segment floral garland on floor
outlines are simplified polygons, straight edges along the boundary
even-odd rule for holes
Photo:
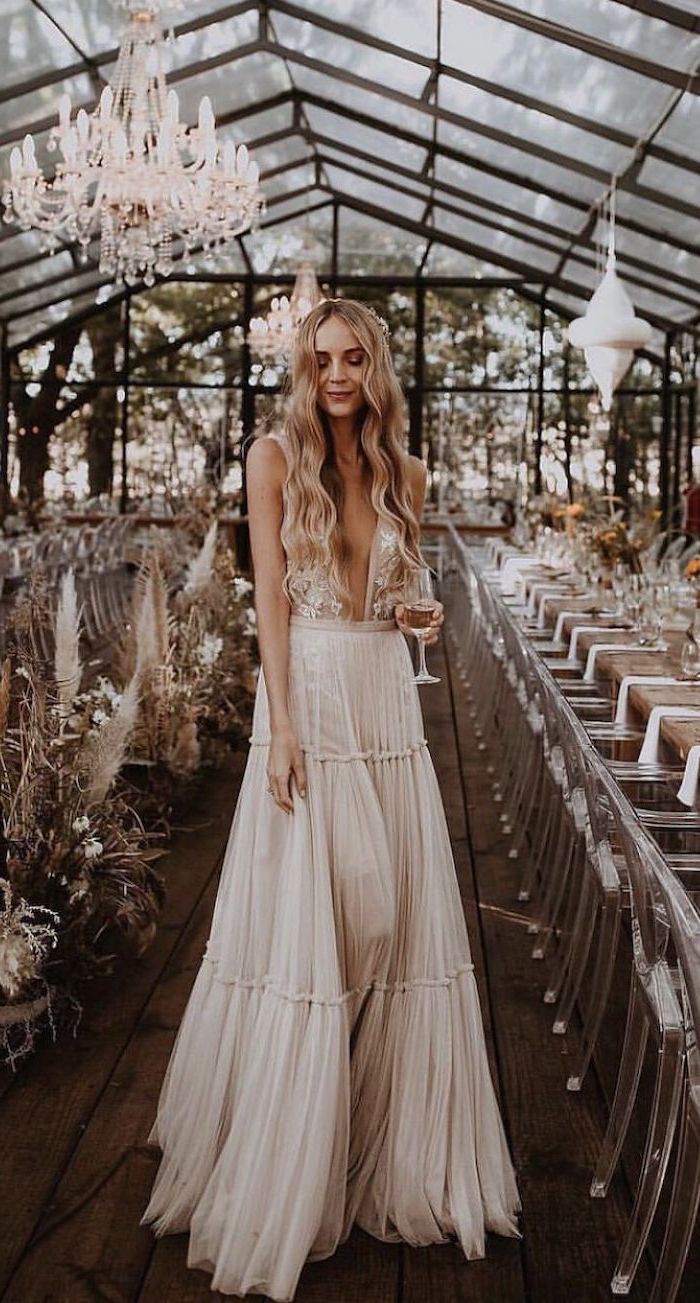
[[[113,660],[91,679],[81,656],[81,618],[72,571],[64,575],[53,627],[55,648],[51,675],[36,652],[36,622],[46,616],[45,593],[21,603],[14,624],[14,647],[0,674],[0,850],[0,1059],[12,1065],[32,1051],[40,1030],[48,1025],[54,1038],[59,1022],[77,1024],[81,1008],[76,992],[90,978],[112,971],[125,951],[141,955],[154,938],[166,885],[155,865],[164,852],[170,814],[204,766],[218,763],[247,735],[256,685],[255,612],[250,604],[251,584],[236,572],[230,551],[218,546],[214,523],[183,577],[171,576],[156,545],[145,558],[135,584],[132,615]]]

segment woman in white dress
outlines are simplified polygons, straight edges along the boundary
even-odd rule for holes
[[[426,469],[403,451],[404,408],[384,326],[371,310],[353,301],[329,300],[315,308],[298,331],[285,433],[256,439],[248,458],[249,511],[261,659],[250,751],[227,848],[207,947],[175,1042],[149,1139],[164,1151],[144,1220],[160,1235],[189,1229],[188,1265],[212,1272],[211,1288],[226,1294],[292,1300],[304,1262],[330,1256],[356,1223],[380,1240],[421,1245],[457,1238],[467,1259],[484,1256],[486,1230],[517,1236],[518,1193],[488,1066],[478,995],[443,806],[426,740],[401,613],[406,571],[422,562],[418,541]],[[435,641],[443,616],[438,602],[427,640]]]

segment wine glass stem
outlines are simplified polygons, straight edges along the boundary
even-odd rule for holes
[[[419,674],[423,675],[427,674],[426,653],[424,636],[422,633],[418,635],[419,653],[420,660],[419,665]]]

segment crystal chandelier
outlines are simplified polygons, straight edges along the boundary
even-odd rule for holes
[[[247,341],[252,351],[267,361],[285,360],[289,357],[297,328],[315,305],[323,300],[313,263],[307,256],[298,268],[291,298],[284,295],[272,299],[270,308],[265,317],[251,318]]]
[[[61,238],[79,243],[86,262],[88,245],[97,229],[100,235],[100,270],[120,282],[154,284],[156,275],[167,276],[173,269],[173,241],[182,241],[184,257],[199,247],[206,253],[215,252],[253,224],[264,206],[257,164],[250,160],[246,145],[218,144],[211,102],[206,96],[200,101],[197,127],[189,127],[180,121],[178,95],[167,88],[163,62],[164,38],[160,20],[163,0],[125,0],[130,19],[120,50],[112,83],[103,90],[98,108],[91,114],[80,108],[74,121],[69,95],[59,100],[59,122],[49,135],[48,150],[61,152],[53,180],[47,180],[37,162],[34,141],[29,134],[10,156],[11,178],[4,188],[5,220],[17,222],[23,229],[37,228],[44,234],[46,247],[53,252]]]

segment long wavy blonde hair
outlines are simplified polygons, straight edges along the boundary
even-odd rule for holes
[[[329,583],[347,616],[352,608],[349,575],[350,548],[343,526],[344,485],[336,463],[329,421],[318,402],[319,369],[315,349],[316,332],[321,324],[335,315],[350,328],[367,357],[360,378],[365,405],[358,414],[359,447],[363,459],[369,499],[379,519],[393,523],[398,537],[395,561],[387,581],[392,587],[401,585],[407,568],[424,563],[419,544],[420,527],[409,496],[404,446],[405,402],[393,366],[388,341],[377,318],[359,301],[330,299],[313,309],[298,329],[292,358],[291,391],[284,425],[290,454],[285,491],[285,512],[281,538],[291,564],[303,566],[319,563],[329,576]]]

